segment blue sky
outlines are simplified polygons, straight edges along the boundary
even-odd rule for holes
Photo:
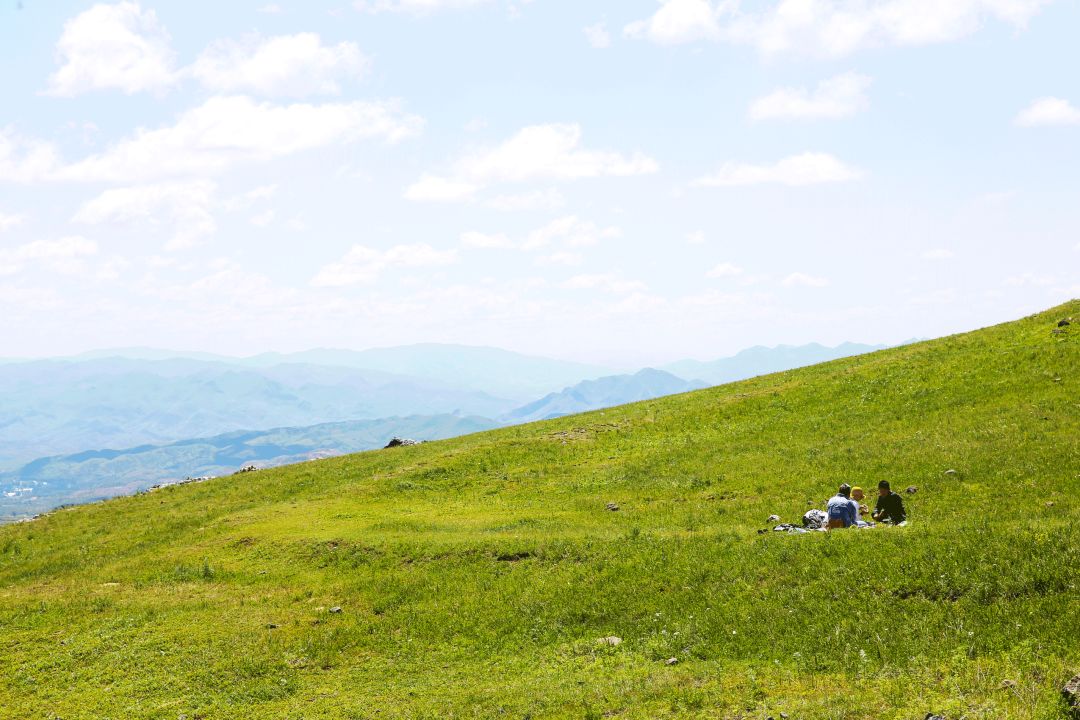
[[[357,348],[428,341],[478,344],[630,367],[690,357],[715,358],[754,344],[857,341],[896,342],[987,325],[1080,296],[1080,47],[1080,3],[1057,0],[784,0],[780,2],[481,0],[370,0],[362,3],[0,1],[0,356],[56,355],[102,347],[140,345],[240,354],[324,346]]]

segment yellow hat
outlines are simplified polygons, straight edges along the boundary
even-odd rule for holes
[[[862,491],[861,487],[857,486],[853,486],[855,487],[852,487],[851,492],[854,493],[857,491],[859,492],[863,492]]]

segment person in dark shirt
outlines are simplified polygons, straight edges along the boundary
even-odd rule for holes
[[[875,509],[872,515],[873,519],[879,522],[886,522],[894,524],[899,524],[906,521],[906,513],[901,496],[891,490],[889,481],[883,480],[878,483],[879,496],[876,503]]]

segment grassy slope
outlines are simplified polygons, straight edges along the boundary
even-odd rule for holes
[[[1056,688],[1080,666],[1080,330],[1051,334],[1058,317],[1080,314],[1077,301],[1047,313],[995,328],[660,400],[414,447],[337,458],[65,510],[33,523],[0,528],[0,706],[3,717],[121,718],[658,717],[764,718],[784,710],[794,718],[920,718],[931,708],[954,718],[1057,718],[1061,712]],[[754,534],[771,512],[794,520],[844,480],[872,487],[880,477],[920,488],[909,504],[911,527],[795,536]],[[597,637],[620,635],[619,647],[601,647]]]

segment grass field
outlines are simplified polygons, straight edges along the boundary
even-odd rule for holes
[[[1014,323],[660,400],[413,447],[374,452],[232,477],[59,511],[34,522],[0,528],[0,717],[6,718],[749,718],[921,720],[929,711],[963,719],[1059,719],[1066,711],[1057,689],[1080,668],[1080,323],[1057,329],[1061,317],[1080,317],[1080,301]],[[910,526],[795,535],[757,533],[772,512],[794,523],[844,481],[872,488],[882,478],[919,491],[906,497]]]

